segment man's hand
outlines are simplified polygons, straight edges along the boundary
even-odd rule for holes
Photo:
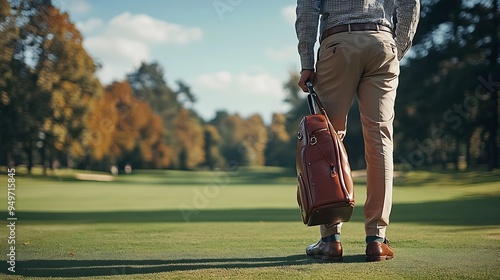
[[[315,81],[315,77],[316,75],[314,71],[315,70],[303,70],[301,73],[300,79],[299,80],[298,85],[303,91],[304,92],[308,92],[308,89],[305,83],[308,81],[312,82],[314,85]]]

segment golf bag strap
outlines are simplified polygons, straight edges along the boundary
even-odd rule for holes
[[[309,93],[307,97],[309,110],[310,114],[321,114],[325,115],[328,120],[328,117],[326,113],[326,108],[325,110],[324,106],[319,98],[315,92],[313,86],[311,82],[306,82],[306,84],[308,88]],[[319,113],[316,109],[315,103],[316,104],[320,111]]]

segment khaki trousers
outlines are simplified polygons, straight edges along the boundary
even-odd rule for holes
[[[392,204],[393,172],[393,130],[394,108],[399,71],[399,64],[395,42],[391,33],[380,31],[355,31],[334,34],[324,39],[320,46],[316,68],[316,80],[315,89],[326,109],[332,123],[342,139],[346,135],[347,116],[355,94],[358,99],[365,149],[365,158],[367,166],[367,196],[364,206],[366,236],[384,237],[389,220]],[[321,237],[328,236],[335,233],[340,233],[342,224],[335,225],[320,225]]]

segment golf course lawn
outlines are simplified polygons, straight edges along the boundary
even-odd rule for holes
[[[0,232],[2,261],[0,279],[122,279],[393,279],[500,279],[500,172],[472,171],[458,173],[439,171],[412,171],[395,178],[393,213],[387,233],[396,255],[393,260],[374,263],[364,262],[363,202],[365,198],[364,177],[355,178],[356,207],[351,221],[344,225],[342,235],[344,262],[331,263],[305,257],[305,247],[319,239],[319,227],[307,227],[301,222],[296,201],[296,187],[293,172],[278,168],[246,168],[227,171],[168,171],[139,170],[130,175],[118,175],[108,182],[109,176],[94,176],[83,171],[58,171],[45,178],[37,173],[29,177],[20,169],[16,170],[15,209],[15,273],[9,271],[9,232],[6,171],[2,170],[1,181],[0,212],[5,224]]]

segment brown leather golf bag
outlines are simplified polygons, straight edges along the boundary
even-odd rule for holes
[[[324,224],[333,224],[349,221],[354,207],[353,182],[348,157],[343,144],[331,123],[321,102],[313,89],[312,84],[308,82],[309,93],[307,98],[311,115],[304,116],[298,128],[298,137],[296,153],[296,162],[298,186],[297,191],[297,199],[300,209],[303,223],[309,226]]]

